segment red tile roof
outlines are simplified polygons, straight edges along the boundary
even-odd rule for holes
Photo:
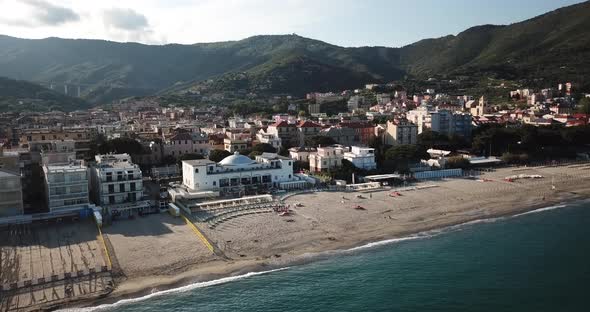
[[[271,126],[278,127],[276,128],[281,127],[295,127],[295,125],[294,124],[290,124],[286,121],[283,120],[277,123],[275,123]]]
[[[298,125],[298,127],[303,128],[310,128],[312,127],[317,128],[321,127],[320,125],[308,120],[304,120],[306,121],[300,121]]]

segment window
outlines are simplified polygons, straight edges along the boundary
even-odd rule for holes
[[[43,134],[42,136],[42,140],[45,140],[45,136]]]
[[[111,172],[107,172],[106,175],[106,181],[108,182],[112,182],[112,174]]]
[[[134,182],[132,183],[130,183],[130,190],[132,191],[136,191],[136,183]]]
[[[119,184],[119,191],[121,192],[125,192],[125,185],[123,184]]]
[[[197,168],[195,168],[194,172],[197,173],[199,173],[199,169]]]
[[[112,185],[108,185],[108,189],[109,193],[114,193],[114,185],[110,184]]]
[[[115,202],[115,197],[113,196],[109,196],[109,204],[114,204]]]
[[[216,181],[214,181],[212,182],[213,186],[216,186]]]

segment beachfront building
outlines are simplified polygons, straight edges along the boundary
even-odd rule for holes
[[[375,154],[375,148],[370,148],[364,147],[352,146],[350,152],[344,153],[344,158],[352,163],[356,167],[362,169],[369,170],[376,169]]]
[[[42,163],[43,165],[52,164],[67,164],[76,160],[75,142],[72,140],[64,140],[62,141],[51,141],[44,145],[40,152]]]
[[[43,166],[45,181],[45,188],[47,205],[50,212],[73,212],[83,210],[89,208],[89,198],[88,185],[87,168],[81,161],[74,161],[67,164],[47,164]]]
[[[395,119],[395,120],[387,122],[386,132],[384,134],[384,144],[393,146],[398,145],[412,145],[417,144],[418,126],[405,119]]]
[[[316,153],[311,153],[309,156],[309,164],[311,172],[316,172],[329,171],[341,167],[344,157],[344,153],[348,152],[348,148],[341,145],[332,145],[334,146],[322,147],[318,147]]]
[[[317,149],[312,147],[294,147],[289,149],[289,154],[290,158],[296,161],[301,161],[307,163],[309,162],[309,155],[313,154],[317,152]]]
[[[183,177],[183,184],[192,192],[217,191],[221,194],[241,195],[254,193],[267,190],[273,188],[285,188],[298,180],[293,174],[293,160],[287,157],[280,156],[274,153],[264,153],[258,156],[253,160],[236,152],[217,163],[207,159],[197,160],[188,160],[182,162]]]
[[[149,207],[149,203],[142,201],[143,193],[143,188],[142,173],[139,167],[131,161],[131,157],[127,154],[95,155],[96,165],[90,169],[90,174],[91,196],[94,203],[116,216],[120,214],[127,215],[135,211]]]
[[[4,169],[0,169],[0,218],[5,217],[9,217],[21,215],[23,214],[23,201],[21,181],[21,177],[18,173],[10,171]]]

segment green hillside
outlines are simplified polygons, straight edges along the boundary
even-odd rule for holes
[[[211,90],[232,90],[236,88],[256,92],[303,94],[312,91],[336,90],[360,86],[368,82],[386,82],[407,77],[424,78],[436,75],[451,76],[459,74],[474,77],[492,77],[517,80],[542,78],[549,81],[570,80],[586,85],[590,69],[590,1],[556,10],[526,21],[505,26],[484,25],[471,28],[455,36],[451,35],[435,39],[426,39],[401,48],[374,47],[346,48],[294,35],[256,36],[237,41],[188,45],[171,44],[158,46],[133,43],[120,43],[98,40],[76,40],[53,38],[30,40],[0,36],[0,74],[11,78],[46,83],[81,85],[82,96],[92,103],[103,103],[130,96],[153,94],[166,90],[172,92],[205,87]]]
[[[73,98],[53,91],[36,84],[24,81],[19,81],[2,77],[0,77],[0,111],[49,111],[54,110],[69,111],[89,107],[86,101],[77,98]]]

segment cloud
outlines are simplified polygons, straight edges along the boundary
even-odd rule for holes
[[[55,5],[43,0],[23,0],[23,2],[33,8],[32,14],[38,24],[42,25],[51,26],[56,26],[70,22],[76,21],[80,20],[80,16],[75,12],[72,9]]]
[[[103,13],[103,21],[106,27],[110,28],[114,28],[125,31],[140,31],[149,28],[149,24],[147,18],[143,15],[131,9],[125,9],[115,8],[113,9],[105,10]]]
[[[16,12],[21,11],[26,12],[24,16],[22,14],[17,18],[0,17],[0,23],[13,26],[24,27],[59,26],[69,22],[80,21],[80,16],[75,11],[69,8],[61,6],[58,6],[43,0],[22,0],[17,8]]]

